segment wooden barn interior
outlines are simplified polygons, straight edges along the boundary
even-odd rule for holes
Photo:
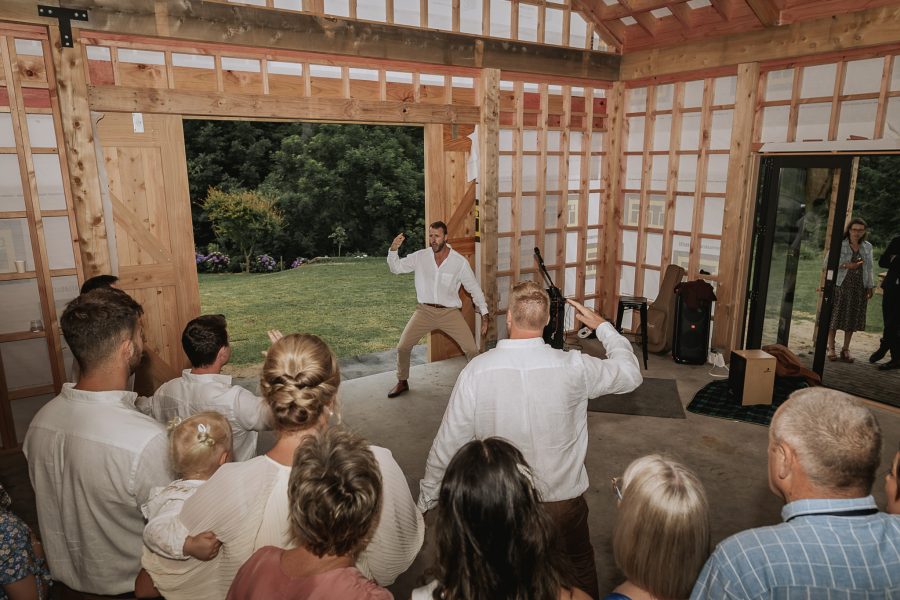
[[[58,327],[59,316],[84,279],[102,273],[117,273],[124,289],[143,305],[150,370],[143,392],[177,375],[186,363],[179,340],[184,324],[200,312],[182,123],[189,118],[251,119],[409,125],[424,127],[426,221],[445,220],[453,247],[471,259],[493,316],[485,345],[504,336],[507,293],[519,279],[541,278],[532,250],[539,246],[552,278],[563,292],[612,319],[620,296],[656,297],[667,265],[681,265],[688,280],[703,278],[716,288],[710,345],[725,353],[754,345],[748,330],[758,200],[765,163],[803,156],[830,168],[831,229],[843,227],[851,206],[856,156],[900,151],[900,1],[886,0],[67,0],[4,0],[0,5],[0,344],[0,433],[5,451],[19,448],[31,413],[61,390],[73,361]],[[427,350],[433,361],[459,354],[450,340],[434,333]],[[425,454],[407,460],[420,472]],[[650,370],[671,360],[654,357]]]

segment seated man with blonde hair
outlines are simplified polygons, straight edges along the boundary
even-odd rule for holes
[[[785,523],[743,531],[720,543],[702,571],[692,593],[692,599],[821,598],[892,598],[900,596],[900,519],[879,512],[870,493],[880,461],[882,438],[880,428],[872,412],[843,392],[817,387],[796,391],[775,413],[770,428],[768,450],[769,487],[786,502],[781,512]]]
[[[640,368],[629,342],[600,316],[573,300],[568,301],[578,312],[577,319],[595,331],[607,352],[607,359],[594,358],[575,351],[554,350],[542,340],[542,332],[549,319],[549,299],[545,290],[532,280],[516,284],[510,295],[507,322],[510,339],[500,340],[496,348],[474,358],[460,373],[427,460],[425,477],[420,484],[419,509],[425,512],[436,504],[441,482],[448,464],[458,449],[473,439],[501,437],[516,445],[532,468],[536,487],[560,537],[563,549],[575,567],[575,585],[595,598],[599,596],[596,568],[588,527],[588,508],[583,496],[589,484],[584,462],[588,440],[586,411],[589,398],[607,394],[628,393],[642,383]]]

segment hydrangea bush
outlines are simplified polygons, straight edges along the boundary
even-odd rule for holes
[[[199,272],[218,273],[228,272],[231,259],[226,255],[218,251],[213,251],[206,255],[196,254],[196,263]]]
[[[273,272],[277,270],[277,261],[266,253],[255,257],[254,261],[251,264],[251,272],[262,273]]]

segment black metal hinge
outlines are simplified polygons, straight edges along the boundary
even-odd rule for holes
[[[38,5],[38,16],[54,18],[58,19],[62,47],[73,47],[73,40],[71,24],[71,20],[84,21],[88,21],[88,15],[87,10],[81,9],[72,9],[54,6]]]

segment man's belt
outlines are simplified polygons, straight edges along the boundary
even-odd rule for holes
[[[435,308],[448,309],[455,308],[453,307],[448,307],[443,305],[432,303],[424,303],[423,301],[423,305]]]

